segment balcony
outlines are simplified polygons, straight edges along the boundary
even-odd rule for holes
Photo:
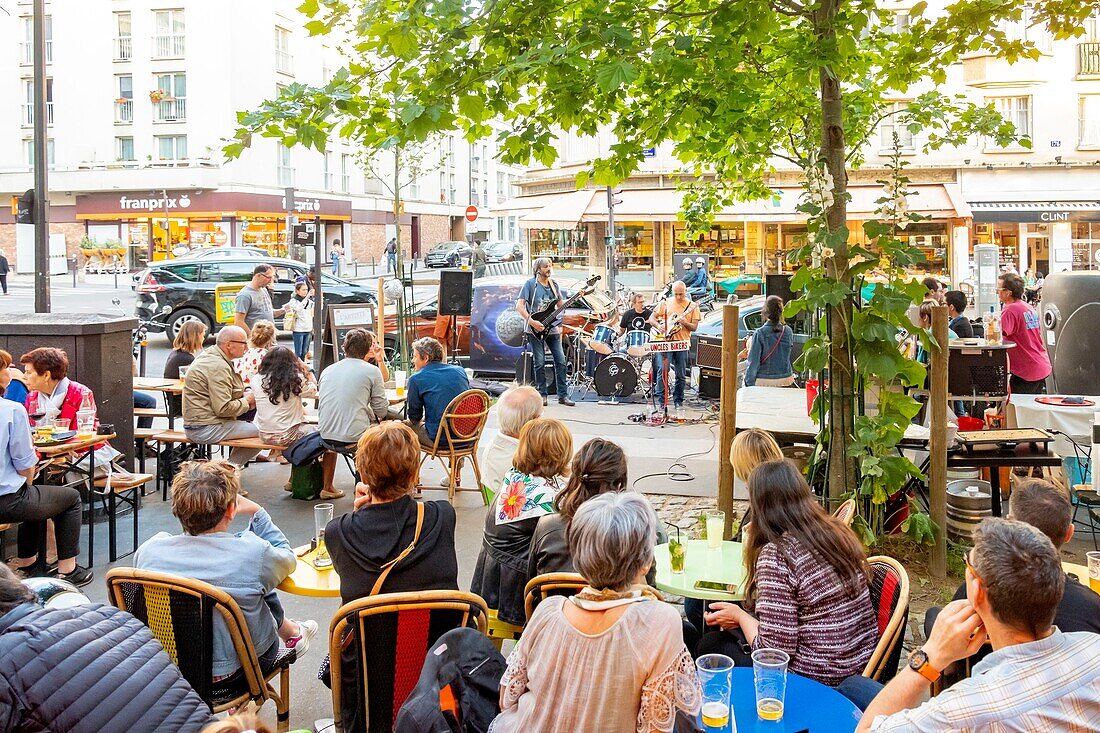
[[[133,122],[133,100],[125,99],[127,100],[115,100],[115,124],[129,124]]]
[[[183,58],[185,54],[185,34],[161,34],[153,36],[153,59],[166,59]]]
[[[117,37],[113,39],[114,61],[129,61],[132,57],[132,37],[127,36],[123,37]]]
[[[1083,42],[1077,44],[1077,57],[1078,61],[1077,72],[1077,77],[1089,77],[1100,76],[1100,43],[1096,42]]]
[[[32,103],[24,103],[22,106],[22,127],[31,127],[34,123],[34,107]],[[47,124],[51,126],[54,122],[53,102],[47,102]]]
[[[27,42],[22,42],[19,44],[20,62],[21,65],[32,65],[34,60],[33,55],[33,43]],[[52,65],[52,40],[48,39],[45,42],[45,62]]]
[[[168,98],[154,103],[154,122],[181,122],[186,120],[186,98]]]
[[[276,50],[276,70],[280,73],[288,75],[293,75],[293,56],[288,52],[280,50]]]

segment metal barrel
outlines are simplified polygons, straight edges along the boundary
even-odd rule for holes
[[[991,516],[991,486],[989,482],[975,479],[962,479],[949,482],[947,486],[947,530],[948,538],[955,542],[971,544],[973,529],[985,518]]]

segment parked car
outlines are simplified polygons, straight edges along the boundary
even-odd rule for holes
[[[271,264],[276,270],[272,299],[275,310],[283,307],[293,294],[295,281],[300,277],[305,277],[310,267],[302,262],[281,258],[257,259],[182,259],[155,263],[142,274],[135,303],[135,316],[144,321],[161,312],[166,305],[171,308],[167,317],[158,318],[159,324],[150,325],[150,330],[163,331],[171,341],[187,321],[200,321],[211,334],[222,326],[215,319],[215,286],[222,283],[246,283],[252,278],[254,269],[261,261]],[[377,303],[376,296],[366,288],[323,272],[322,289],[327,304],[358,303]]]
[[[738,301],[740,322],[738,329],[741,345],[764,321],[762,312],[766,296],[754,296]],[[718,304],[713,311],[704,316],[698,328],[691,334],[691,348],[689,352],[689,362],[694,365],[698,348],[698,336],[703,335],[721,338],[723,334],[723,308]],[[804,311],[785,324],[792,328],[793,336],[793,344],[791,354],[792,363],[801,353],[803,346],[809,338],[809,319]]]
[[[425,257],[425,266],[430,267],[459,267],[464,261],[468,263],[471,250],[470,245],[464,241],[443,241],[431,248]]]
[[[182,257],[176,259],[183,259],[262,259],[270,257],[270,253],[262,249],[251,247],[236,247],[217,246],[197,248]]]
[[[522,261],[524,255],[522,246],[518,243],[505,241],[495,241],[484,244],[488,264],[516,261]]]

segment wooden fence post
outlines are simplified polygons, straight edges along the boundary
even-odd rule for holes
[[[739,306],[735,304],[724,304],[723,311],[722,366],[720,400],[719,451],[719,474],[717,504],[718,508],[725,513],[725,525],[722,539],[731,539],[733,530],[733,505],[734,471],[729,459],[730,448],[736,431],[736,413],[738,370],[739,334]]]
[[[931,519],[935,524],[931,569],[936,578],[946,578],[946,481],[948,386],[948,309],[944,306],[934,306],[932,317],[932,332],[939,347],[931,350],[930,367],[930,403],[929,486]]]

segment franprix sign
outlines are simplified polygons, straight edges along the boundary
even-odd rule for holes
[[[152,212],[177,209],[188,209],[191,205],[190,194],[185,193],[177,195],[170,195],[157,198],[140,198],[124,195],[119,197],[119,208],[124,211],[129,210]]]
[[[80,194],[76,197],[76,218],[111,219],[146,215],[157,216],[196,217],[221,219],[226,217],[268,215],[281,219],[286,216],[286,197],[281,194],[269,194],[193,189],[181,190]],[[300,195],[295,197],[293,213],[306,218],[337,218],[350,220],[352,212],[351,202]]]
[[[297,195],[294,200],[294,211],[298,213],[319,213],[321,210],[321,203],[320,199],[312,198],[303,198]],[[282,210],[286,211],[286,196],[281,197],[281,206]]]

